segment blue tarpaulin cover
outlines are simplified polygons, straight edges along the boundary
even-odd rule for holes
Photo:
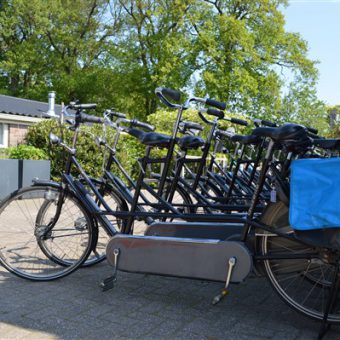
[[[329,228],[340,228],[340,157],[335,158],[326,158],[302,159],[293,161],[291,167],[290,190],[290,206],[289,217],[291,226],[297,230],[309,230]]]

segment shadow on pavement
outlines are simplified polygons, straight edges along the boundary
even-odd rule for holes
[[[119,273],[117,283],[113,290],[103,293],[98,286],[99,282],[110,274],[110,268],[105,262],[95,267],[81,269],[67,277],[56,281],[44,283],[26,281],[16,277],[0,268],[0,338],[20,338],[101,339],[134,339],[138,338],[149,339],[302,339],[316,339],[320,324],[300,315],[284,304],[274,293],[265,279],[250,278],[243,284],[231,286],[231,293],[217,306],[211,306],[211,300],[221,290],[222,284],[182,279],[159,277],[134,274]],[[339,339],[340,327],[332,327],[325,339]]]

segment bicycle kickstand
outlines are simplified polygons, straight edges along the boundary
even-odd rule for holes
[[[117,280],[118,259],[119,255],[119,249],[114,249],[113,253],[114,255],[114,266],[113,275],[110,276],[104,279],[99,285],[101,287],[102,291],[103,292],[104,292],[113,288],[114,286],[114,284]]]
[[[212,304],[215,305],[218,303],[229,293],[228,288],[233,270],[236,263],[236,258],[234,257],[230,257],[228,263],[228,268],[226,280],[225,285],[221,293],[214,297],[212,301]]]
[[[318,340],[322,340],[323,338],[329,330],[331,326],[331,323],[329,323],[328,318],[329,313],[333,311],[336,299],[337,300],[338,295],[340,282],[339,271],[339,265],[340,263],[337,263],[334,275],[334,277],[330,291],[329,297],[327,303],[326,308],[322,322],[319,332],[318,336]]]

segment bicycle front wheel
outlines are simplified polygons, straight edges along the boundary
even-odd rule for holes
[[[20,277],[31,280],[42,281],[54,280],[68,275],[78,268],[88,257],[92,248],[93,236],[93,224],[84,207],[78,199],[69,191],[64,192],[61,212],[57,221],[51,230],[47,230],[49,224],[55,216],[57,204],[61,196],[61,189],[50,186],[34,186],[21,189],[13,193],[0,204],[0,262],[6,269]],[[47,215],[45,208],[47,204],[50,208]],[[40,214],[44,211],[44,219]]]

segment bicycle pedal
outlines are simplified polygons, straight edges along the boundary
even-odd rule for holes
[[[116,277],[114,276],[110,276],[102,281],[99,285],[102,290],[102,292],[104,292],[114,288],[114,282],[116,281]]]
[[[227,294],[228,296],[229,291],[227,289],[223,289],[220,294],[219,294],[213,298],[212,303],[214,305],[218,304],[220,301],[226,297]]]

